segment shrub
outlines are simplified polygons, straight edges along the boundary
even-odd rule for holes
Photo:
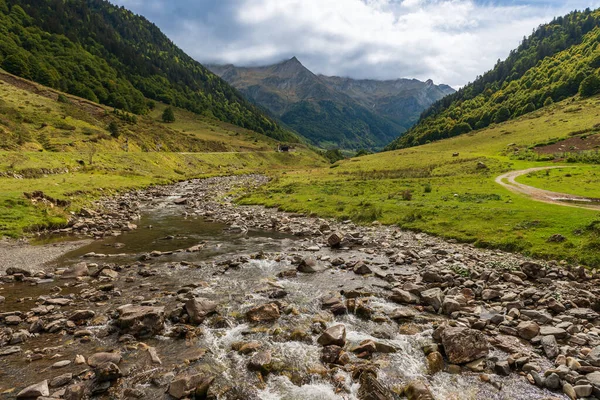
[[[176,122],[175,121],[175,116],[172,107],[167,107],[164,111],[162,115],[162,118],[163,122],[168,123]]]
[[[427,183],[424,188],[424,193],[431,193],[432,191],[432,187],[430,183]]]
[[[593,73],[582,81],[579,87],[579,92],[582,97],[589,97],[594,95],[600,93],[600,77],[595,73]]]
[[[110,133],[113,138],[118,138],[120,135],[120,130],[118,125],[115,121],[111,121],[108,126],[107,129]]]
[[[57,100],[59,103],[70,104],[70,100],[63,94],[61,94],[63,93],[59,94]]]
[[[412,199],[412,191],[408,189],[402,192],[402,199],[406,201],[411,201]]]

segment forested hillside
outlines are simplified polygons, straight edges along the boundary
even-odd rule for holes
[[[458,135],[486,127],[493,123],[500,123],[536,110],[550,104],[578,94],[589,96],[600,91],[600,78],[598,70],[600,66],[600,10],[592,11],[588,9],[582,12],[577,11],[555,19],[551,23],[541,26],[502,62],[499,61],[495,67],[457,92],[438,101],[422,114],[419,123],[403,136],[391,143],[387,149],[395,149],[414,146]]]
[[[153,107],[152,99],[263,133],[280,140],[297,141],[296,136],[285,130],[244,99],[238,92],[187,55],[170,41],[155,25],[123,8],[115,6],[104,0],[0,0],[0,67],[14,74],[71,94],[137,114],[143,114]]]

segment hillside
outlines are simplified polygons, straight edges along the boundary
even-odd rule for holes
[[[123,112],[114,113],[113,109],[76,96],[69,95],[15,76],[0,70],[0,236],[19,236],[43,227],[64,225],[70,213],[90,204],[95,199],[123,190],[205,176],[274,171],[281,169],[324,166],[325,161],[301,144],[295,144],[292,152],[282,153],[275,151],[279,142],[265,135],[182,109],[174,107],[175,123],[162,123],[162,112],[168,105],[157,103],[152,111],[140,116]],[[67,206],[44,201],[29,201],[23,194],[41,190],[47,196],[66,202]]]
[[[226,83],[188,56],[168,39],[154,24],[122,7],[117,7],[104,0],[0,0],[0,67],[11,73],[86,99],[139,115],[145,114],[152,108],[153,100],[176,106],[196,113],[214,117],[222,121],[262,133],[279,140],[297,141],[296,136],[281,128]]]
[[[536,201],[528,196],[510,191],[495,181],[501,174],[530,168],[568,166],[564,168],[543,171],[517,179],[539,188],[599,198],[600,157],[594,144],[600,141],[600,96],[588,98],[571,98],[502,124],[424,145],[349,159],[335,163],[331,168],[317,170],[288,172],[273,180],[271,185],[245,199],[244,204],[262,204],[290,211],[370,224],[375,221],[484,247],[496,248],[548,259],[565,260],[590,266],[600,266],[600,235],[597,205],[595,209],[572,208],[579,205],[566,202],[559,205]],[[574,137],[580,142],[593,144],[586,150],[578,150],[572,145]]]
[[[320,76],[316,75],[302,65],[296,57],[278,64],[261,67],[209,66],[211,70],[238,89],[257,104],[265,108],[287,125],[315,144],[327,148],[340,147],[346,149],[380,149],[391,140],[403,132],[415,122],[421,112],[434,101],[454,91],[446,85],[438,86],[413,80],[379,81]]]
[[[550,23],[539,27],[532,35],[524,39],[519,48],[513,51],[505,61],[499,62],[494,68],[461,89],[456,93],[439,100],[423,113],[418,124],[407,133],[390,144],[386,149],[395,149],[413,146],[458,135],[516,118],[575,95],[579,92],[585,96],[594,95],[599,89],[600,47],[597,46],[600,39],[600,10],[592,11],[588,10],[581,12],[573,12],[563,17],[557,18]]]

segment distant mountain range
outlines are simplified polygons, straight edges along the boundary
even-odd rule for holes
[[[238,67],[231,65],[207,65],[208,68],[240,91],[250,100],[269,111],[272,115],[316,145],[327,148],[360,149],[379,149],[403,133],[417,121],[422,111],[441,98],[456,91],[447,85],[436,85],[430,80],[423,82],[413,79],[401,79],[388,81],[364,80],[316,75],[302,65],[298,58],[294,57],[286,61],[272,65],[260,67]]]

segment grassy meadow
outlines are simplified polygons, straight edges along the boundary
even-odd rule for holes
[[[277,142],[267,136],[180,109],[175,109],[176,122],[167,124],[162,122],[161,117],[166,105],[158,103],[149,114],[132,118],[131,114],[115,114],[112,109],[72,96],[62,94],[42,86],[12,76],[0,71],[0,236],[18,237],[44,227],[65,225],[69,214],[103,196],[129,189],[199,177],[257,172],[264,173],[281,170],[325,166],[325,161],[304,145],[296,145],[295,151],[288,153],[276,153]],[[33,205],[23,194],[39,190],[49,196],[70,202],[70,206],[65,208],[44,204]],[[118,125],[118,135],[112,135],[108,127],[112,121]]]
[[[271,185],[243,199],[244,204],[262,204],[290,211],[312,213],[323,216],[369,223],[377,221],[481,246],[519,252],[537,257],[563,259],[600,267],[600,216],[597,211],[573,208],[536,202],[503,188],[494,181],[497,176],[509,171],[541,166],[570,165],[559,155],[538,155],[532,149],[540,143],[552,143],[583,132],[588,135],[596,133],[600,106],[599,98],[583,100],[571,99],[506,123],[495,125],[483,130],[417,147],[356,158],[339,162],[327,168],[280,172]],[[555,188],[542,179],[532,186],[573,193],[590,188],[586,195],[597,193],[598,189],[593,187],[593,177],[600,172],[600,166],[573,164],[578,166],[579,173],[564,171],[571,174],[568,186],[557,180]],[[562,234],[567,240],[561,243],[547,241],[554,234]],[[549,175],[559,177],[562,172],[553,170]]]

